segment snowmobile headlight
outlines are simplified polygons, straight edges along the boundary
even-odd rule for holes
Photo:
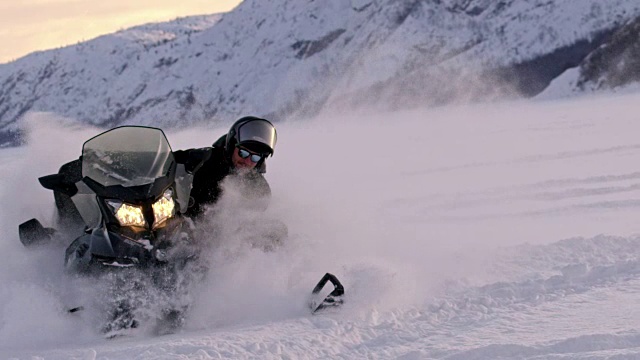
[[[171,190],[166,190],[161,198],[155,202],[152,206],[155,220],[153,226],[154,228],[160,225],[170,218],[175,215],[175,203],[172,196],[173,194]]]
[[[113,208],[115,216],[121,225],[122,226],[130,226],[145,227],[146,223],[143,214],[141,206],[135,206],[120,202],[114,201],[108,201],[108,204]]]

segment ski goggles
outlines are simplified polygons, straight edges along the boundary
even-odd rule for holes
[[[255,163],[259,162],[263,157],[263,155],[254,153],[242,148],[238,148],[238,155],[243,159],[250,157],[250,160]]]

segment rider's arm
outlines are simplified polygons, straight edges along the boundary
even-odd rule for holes
[[[173,152],[175,158],[177,163],[185,165],[185,170],[189,173],[195,173],[202,165],[206,161],[211,157],[212,151],[212,147],[207,147],[203,148],[199,148],[183,150],[178,150]]]

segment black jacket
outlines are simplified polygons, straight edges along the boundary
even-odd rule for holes
[[[243,198],[252,203],[252,208],[264,210],[271,195],[270,186],[262,174],[265,170],[264,163],[258,164],[256,169],[242,176],[236,175],[231,165],[230,154],[225,153],[226,134],[214,143],[211,147],[196,149],[178,150],[173,153],[178,163],[200,162],[201,159],[206,159],[201,166],[194,171],[193,185],[190,194],[192,199],[187,214],[192,217],[196,217],[204,212],[205,206],[216,203],[222,192],[222,182],[229,176],[239,184]]]

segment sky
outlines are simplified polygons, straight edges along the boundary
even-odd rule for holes
[[[12,208],[0,214],[0,358],[31,359],[285,359],[440,359],[445,360],[640,359],[640,224],[637,220],[640,212],[640,149],[637,116],[640,93],[629,94],[544,101],[535,100],[400,111],[363,116],[328,116],[311,121],[278,125],[279,143],[266,175],[273,192],[272,204],[263,217],[284,221],[290,234],[282,248],[267,253],[249,246],[244,235],[260,237],[260,232],[234,230],[246,217],[227,200],[202,223],[227,236],[202,235],[216,247],[204,257],[209,271],[192,293],[190,316],[180,333],[160,336],[142,332],[118,340],[104,340],[98,332],[100,305],[111,297],[106,283],[68,278],[61,269],[65,243],[32,250],[23,248],[17,237],[16,224],[36,216],[47,226],[53,225],[53,200],[50,192],[40,187],[36,178],[56,171],[60,164],[78,156],[83,141],[99,130],[66,123],[46,114],[31,114],[27,120],[30,140],[26,146],[0,150],[0,202]],[[305,306],[310,290],[327,270],[338,276],[346,287],[345,306],[338,312],[311,316]],[[166,133],[173,148],[206,146],[211,140],[211,129],[187,128]],[[63,309],[82,303],[87,310],[70,316]],[[406,135],[400,144],[386,145],[399,130]]]
[[[239,4],[242,0],[141,0],[137,1],[121,0],[102,1],[98,0],[24,0],[20,1],[0,1],[0,45],[0,63],[4,63],[17,59],[34,51],[50,49],[77,43],[133,26],[151,22],[160,22],[191,15],[210,14],[229,11]]]

